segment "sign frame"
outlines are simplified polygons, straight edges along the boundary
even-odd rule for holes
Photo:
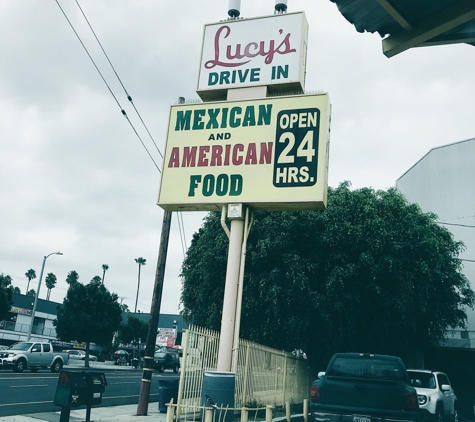
[[[331,107],[327,93],[268,98],[227,102],[210,102],[172,105],[170,109],[167,139],[157,204],[167,211],[217,211],[229,203],[241,203],[256,209],[269,211],[325,209],[327,200],[330,117]]]
[[[204,100],[225,100],[227,89],[266,86],[269,93],[274,95],[294,93],[303,93],[305,88],[305,73],[307,56],[308,24],[304,11],[289,13],[263,16],[245,19],[229,20],[204,25],[196,92]]]

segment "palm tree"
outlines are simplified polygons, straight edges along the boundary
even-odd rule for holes
[[[140,257],[134,260],[136,261],[134,262],[138,263],[139,267],[138,274],[138,283],[136,300],[135,307],[135,314],[137,311],[137,305],[139,292],[140,280],[141,267],[142,265],[146,265],[146,259]]]
[[[49,301],[51,290],[52,289],[54,288],[57,280],[57,277],[52,273],[48,273],[46,277],[45,282],[47,289],[48,289],[47,294],[46,300]]]
[[[66,282],[71,286],[78,282],[79,277],[78,273],[74,270],[73,270],[69,272],[66,279]]]
[[[26,290],[28,293],[29,285],[31,280],[36,278],[36,273],[34,269],[29,269],[25,274],[25,276],[28,280],[28,284]]]
[[[104,284],[104,280],[106,271],[110,268],[109,267],[107,264],[103,264],[102,267],[103,271],[102,284]]]

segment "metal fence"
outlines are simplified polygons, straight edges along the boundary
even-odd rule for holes
[[[310,368],[307,360],[296,357],[289,353],[264,346],[248,341],[240,340],[237,355],[235,391],[235,407],[285,406],[285,402],[296,403],[302,403],[309,395],[309,389],[312,381]],[[219,342],[219,333],[196,326],[192,326],[184,332],[182,345],[183,349],[182,365],[177,404],[179,414],[191,413],[201,405],[201,395],[204,375],[206,371],[216,371]]]

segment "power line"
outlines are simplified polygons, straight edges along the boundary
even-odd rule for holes
[[[71,27],[82,46],[107,87],[109,91],[118,105],[123,115],[127,120],[149,156],[159,172],[161,173],[160,169],[147,148],[141,138],[125,111],[120,104],[89,52],[69,19],[59,3],[58,0],[55,0],[58,6]],[[132,105],[161,157],[163,160],[163,156],[140,114],[127,90],[109,58],[85,14],[78,1],[78,0],[75,1],[93,34],[122,87],[129,101]],[[182,245],[183,253],[185,258],[185,244],[186,246],[185,231],[182,213],[178,213],[178,218],[180,234],[180,238]]]
[[[55,0],[57,4],[82,46],[85,51],[105,84],[119,107],[123,115],[127,120],[134,131],[136,135],[145,149],[150,158],[153,162],[159,172],[161,173],[160,169],[147,148],[133,125],[127,115],[125,111],[122,107],[102,74],[99,69],[77,32],[58,1],[59,0]]]
[[[439,221],[436,223],[446,225],[458,226],[462,227],[475,228],[475,225],[468,225],[453,223],[441,222]]]
[[[144,121],[141,116],[134,103],[131,96],[129,94],[113,65],[97,36],[79,3],[78,0],[76,0],[76,4],[77,4],[83,16],[92,32],[94,36],[105,56],[115,74],[123,89],[129,101],[132,105],[137,114],[146,130],[150,137],[158,152],[162,159],[164,158],[162,154]]]

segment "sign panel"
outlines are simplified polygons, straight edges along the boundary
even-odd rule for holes
[[[176,329],[164,328],[158,328],[157,333],[156,344],[160,346],[163,346],[172,347],[175,345],[176,333]]]
[[[175,337],[170,337],[157,335],[156,344],[159,346],[174,347],[175,343]]]
[[[226,93],[227,89],[257,86],[268,86],[268,91],[277,93],[285,91],[303,92],[304,88],[307,49],[308,25],[304,12],[281,14],[250,19],[226,21],[205,25],[199,72],[197,92],[204,99],[223,99],[220,94]]]
[[[168,134],[158,201],[158,205],[169,211],[198,210],[220,210],[222,205],[232,203],[243,203],[262,210],[285,210],[324,209],[326,205],[330,111],[329,99],[327,94],[268,98],[250,101],[214,102],[172,105],[170,112]]]
[[[20,314],[27,315],[31,316],[32,314],[32,310],[21,308],[13,306],[12,305],[10,312]]]

